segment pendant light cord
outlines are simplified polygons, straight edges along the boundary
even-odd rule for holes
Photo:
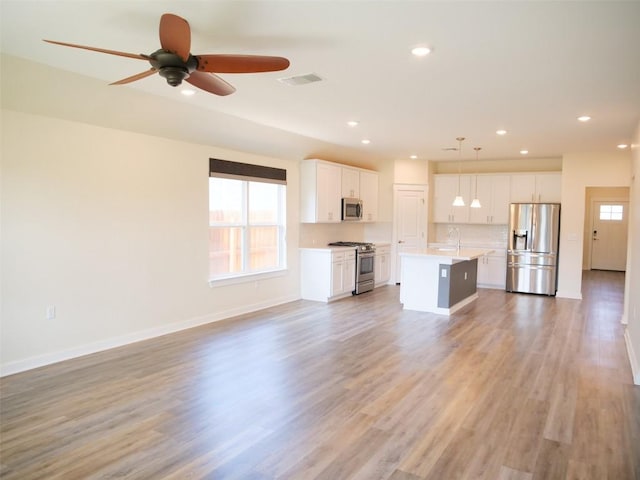
[[[462,146],[462,141],[465,140],[465,137],[457,137],[456,140],[458,140],[459,144],[459,149],[458,147],[459,152],[458,169],[458,188],[457,193],[459,197],[460,195],[461,175],[461,161],[462,149],[461,144]]]

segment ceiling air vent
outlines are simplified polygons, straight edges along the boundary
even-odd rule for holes
[[[307,74],[294,76],[277,79],[281,82],[291,86],[305,85],[306,84],[322,81],[323,79],[315,73],[309,73]]]

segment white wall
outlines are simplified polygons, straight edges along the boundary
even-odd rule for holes
[[[583,249],[583,234],[584,230],[586,187],[622,187],[630,185],[631,169],[631,153],[621,151],[608,153],[568,154],[563,156],[561,228],[559,262],[558,297],[582,299],[581,293]]]
[[[2,303],[0,365],[5,374],[214,320],[299,298],[298,223],[299,174],[298,163],[67,121],[2,110],[2,219]],[[208,284],[208,159],[212,157],[268,165],[288,169],[288,272],[283,276],[242,285],[211,288]],[[56,305],[56,320],[45,320],[45,314],[48,305]]]
[[[628,246],[627,273],[625,285],[625,307],[624,320],[627,324],[625,335],[626,344],[634,376],[634,383],[640,386],[640,265],[640,122],[636,129],[632,153],[632,179],[630,195],[630,218],[629,227],[630,233]]]

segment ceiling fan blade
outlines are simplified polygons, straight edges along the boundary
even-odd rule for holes
[[[198,62],[197,70],[205,72],[226,73],[249,73],[266,72],[283,70],[289,67],[290,63],[288,59],[282,57],[270,56],[248,55],[212,54],[210,55],[195,55]]]
[[[176,54],[181,57],[183,61],[187,61],[190,54],[191,33],[189,24],[186,20],[178,16],[167,13],[162,15],[160,22],[160,42],[163,49]]]
[[[156,68],[151,68],[151,69],[141,73],[128,77],[112,83],[109,85],[120,85],[130,83],[147,77],[157,72]]]
[[[117,51],[98,48],[68,43],[44,39],[44,41],[48,43],[71,47],[104,53],[131,58],[147,60],[149,57],[141,54],[135,54]]]
[[[236,91],[235,87],[234,87],[218,76],[213,74],[194,71],[190,75],[186,80],[189,83],[201,89],[220,96],[226,96]]]

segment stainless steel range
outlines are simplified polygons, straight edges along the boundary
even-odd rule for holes
[[[333,246],[354,247],[356,251],[355,285],[355,289],[351,294],[356,295],[373,290],[374,286],[374,271],[375,249],[375,245],[371,243],[361,242],[342,242],[337,242],[329,243],[329,246]]]

